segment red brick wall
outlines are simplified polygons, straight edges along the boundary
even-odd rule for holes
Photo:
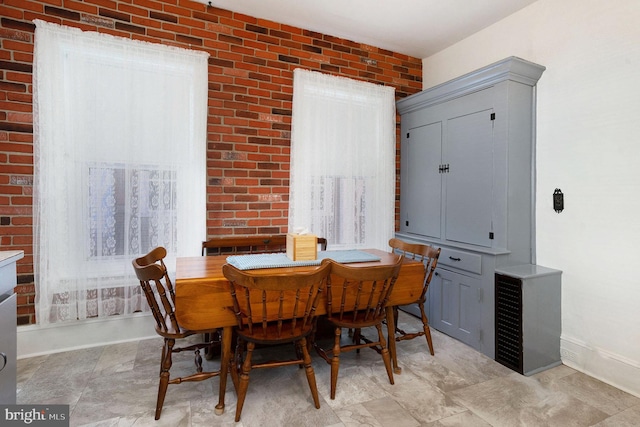
[[[26,256],[18,264],[18,324],[35,324],[33,272],[32,193],[33,171],[32,78],[34,18],[93,31],[209,52],[207,230],[208,236],[225,235],[277,234],[287,232],[290,128],[291,118],[293,68],[300,67],[396,87],[397,99],[421,90],[422,65],[420,59],[323,34],[227,11],[186,0],[0,0],[0,250],[24,250]]]

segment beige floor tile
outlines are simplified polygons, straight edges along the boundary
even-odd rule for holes
[[[387,398],[374,400],[363,403],[362,406],[367,409],[369,413],[373,415],[378,423],[383,427],[416,427],[420,425],[420,423],[408,413],[408,411],[397,402],[391,401]]]
[[[385,427],[361,404],[354,405],[335,410],[336,415],[340,418],[342,425],[346,427],[358,427],[362,426],[377,427]]]
[[[640,425],[640,405],[629,408],[610,417],[594,425],[593,427],[636,427]]]
[[[457,402],[463,405],[495,427],[502,426],[509,427],[518,425],[527,426],[589,426],[606,418],[607,414],[565,393],[548,388],[543,385],[535,379],[513,373],[508,376],[499,378],[451,392]]]
[[[466,411],[461,413],[445,418],[439,420],[428,424],[424,427],[488,427],[492,426],[475,414],[469,411]]]
[[[564,376],[550,383],[550,386],[554,389],[562,391],[610,415],[616,414],[632,406],[640,405],[640,398],[635,397],[627,393],[580,372],[576,372],[570,375]]]

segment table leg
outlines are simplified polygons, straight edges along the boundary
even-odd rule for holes
[[[393,365],[394,374],[401,374],[402,369],[398,366],[397,359],[396,349],[395,330],[395,321],[393,311],[393,307],[387,305],[386,310],[386,317],[388,332],[388,345]]]
[[[233,329],[232,327],[224,327],[222,337],[221,362],[219,388],[219,403],[216,405],[215,410],[216,415],[220,415],[224,413],[224,408],[225,404],[224,401],[231,354],[232,337]]]

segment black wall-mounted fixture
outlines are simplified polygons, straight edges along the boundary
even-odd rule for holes
[[[556,188],[553,194],[553,206],[554,210],[558,213],[562,212],[564,208],[564,196],[562,192],[559,188]]]

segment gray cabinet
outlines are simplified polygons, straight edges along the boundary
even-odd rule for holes
[[[16,402],[17,347],[16,338],[17,331],[16,318],[16,294],[8,294],[0,295],[0,327],[1,331],[0,336],[0,404],[15,404]]]
[[[401,116],[401,155],[400,228],[396,236],[402,239],[442,247],[438,269],[429,291],[429,320],[433,327],[455,337],[494,358],[495,350],[494,311],[494,274],[497,267],[531,263],[535,260],[534,211],[534,172],[535,86],[545,68],[518,58],[511,57],[448,82],[398,101],[397,109]]]
[[[561,323],[561,292],[560,279],[561,271],[534,265],[519,265],[496,270],[495,289],[495,336],[495,360],[519,373],[530,375],[557,365],[561,364],[560,347]]]
[[[397,107],[401,115],[401,185],[400,232],[409,235],[424,236],[446,242],[490,248],[494,251],[517,251],[516,256],[528,262],[531,258],[533,150],[534,144],[535,84],[545,68],[516,58],[510,58],[399,101]]]
[[[0,251],[0,404],[16,404],[17,352],[17,330],[16,297],[14,290],[17,282],[16,269],[16,262],[24,256],[23,251]]]

